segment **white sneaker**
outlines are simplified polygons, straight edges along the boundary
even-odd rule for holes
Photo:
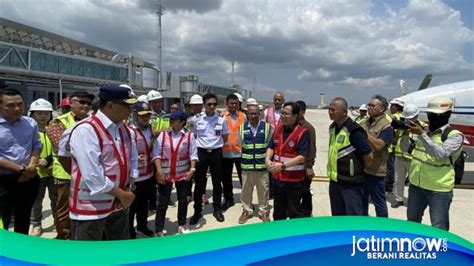
[[[179,226],[177,232],[177,234],[185,234],[190,233],[190,229],[185,225],[183,226]]]
[[[34,226],[31,231],[30,235],[33,236],[41,236],[43,232],[42,231],[42,227],[40,226]]]

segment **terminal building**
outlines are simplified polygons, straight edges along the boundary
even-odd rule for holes
[[[130,84],[137,95],[145,94],[151,89],[160,90],[165,98],[164,103],[165,111],[173,101],[183,103],[194,93],[204,94],[209,92],[217,94],[221,100],[230,93],[239,92],[246,98],[250,97],[250,93],[235,86],[231,88],[200,83],[197,76],[193,75],[172,79],[171,73],[160,75],[160,70],[151,62],[130,54],[126,55],[98,47],[76,40],[6,19],[0,17],[0,79],[10,86],[19,89],[24,94],[27,104],[38,98],[45,98],[57,107],[61,100],[73,91],[84,90],[97,94],[100,86],[104,84]],[[160,81],[160,76],[165,76],[164,81]]]

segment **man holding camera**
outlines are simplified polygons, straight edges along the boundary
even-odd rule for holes
[[[419,124],[424,130],[426,127],[426,123],[418,120],[419,108],[413,104],[406,104],[401,115],[401,119],[394,119],[391,124],[393,128],[401,133],[394,147],[395,159],[394,167],[395,171],[394,192],[395,200],[391,205],[392,208],[397,208],[404,205],[404,187],[412,159],[411,152],[412,154],[417,137],[417,135],[410,132],[408,126],[412,123]]]

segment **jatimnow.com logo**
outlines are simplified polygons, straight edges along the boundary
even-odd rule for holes
[[[352,251],[351,256],[354,256],[359,253],[366,254],[367,259],[381,260],[394,259],[419,260],[432,259],[436,259],[439,253],[443,253],[448,250],[447,239],[445,238],[418,237],[413,239],[409,238],[380,238],[373,235],[369,238],[352,236]]]

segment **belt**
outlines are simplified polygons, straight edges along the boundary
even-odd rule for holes
[[[202,152],[212,153],[214,151],[222,150],[221,146],[220,148],[211,149],[209,148],[202,148],[198,147],[198,151],[204,151]]]

